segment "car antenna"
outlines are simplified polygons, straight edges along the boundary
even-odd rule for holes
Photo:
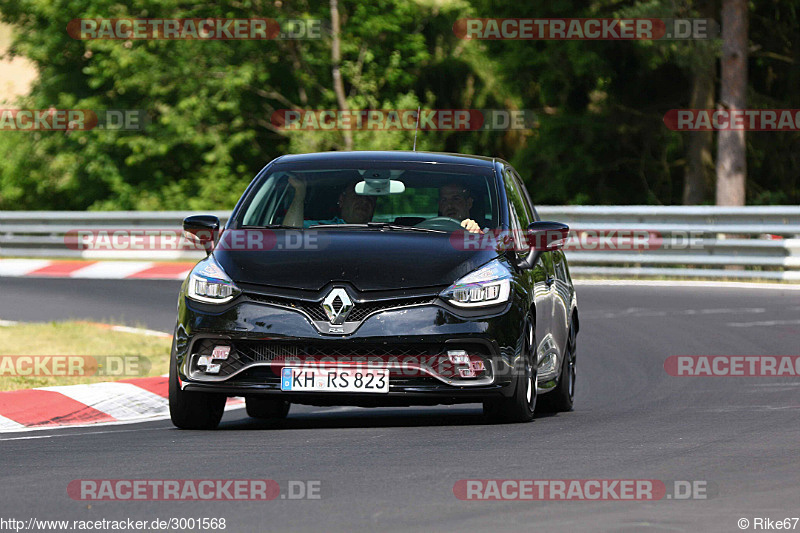
[[[418,106],[417,116],[417,120],[416,122],[414,139],[413,148],[414,153],[416,150],[417,130],[418,130],[420,115],[420,109],[422,109]]]

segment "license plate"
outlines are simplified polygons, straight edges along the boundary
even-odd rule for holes
[[[364,368],[318,367],[283,367],[281,377],[281,391],[346,392],[377,393],[389,393],[389,371],[385,369]]]

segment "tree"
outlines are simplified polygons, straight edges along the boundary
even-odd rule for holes
[[[330,6],[332,33],[331,38],[331,56],[333,85],[337,100],[339,110],[343,112],[348,110],[348,105],[346,99],[340,68],[341,66],[340,35],[341,31],[340,24],[340,18],[337,0],[330,0]],[[353,149],[353,142],[352,133],[348,130],[344,130],[345,148],[348,151]]]
[[[686,164],[682,200],[683,205],[695,205],[704,203],[713,185],[714,163],[712,153],[714,142],[714,131],[695,131],[684,133],[687,139],[686,152]],[[689,65],[692,82],[691,99],[688,108],[695,109],[710,109],[714,107],[716,82],[716,47],[713,42],[699,40],[686,42],[690,54]],[[701,18],[714,20],[718,11],[716,0],[698,0],[694,3]]]
[[[40,75],[29,97],[18,103],[24,108],[145,109],[150,123],[140,131],[35,132],[7,132],[0,134],[0,209],[230,209],[253,176],[268,161],[284,153],[347,148],[340,132],[285,132],[270,121],[274,112],[281,109],[386,108],[414,109],[420,104],[432,108],[503,107],[510,101],[509,92],[493,84],[494,64],[477,51],[457,52],[462,42],[452,34],[452,21],[466,14],[464,3],[428,4],[397,0],[359,0],[275,2],[262,0],[221,0],[212,4],[166,0],[132,0],[123,4],[113,0],[0,0],[0,17],[17,28],[12,51],[36,62]],[[340,57],[332,57],[332,32],[324,31],[320,39],[254,41],[74,40],[64,30],[73,18],[216,18],[331,19],[332,9],[341,15]],[[421,149],[454,149],[501,155],[513,153],[505,135],[489,132],[425,132],[417,146]],[[396,131],[378,135],[353,131],[353,149],[411,148],[414,131]]]
[[[722,0],[722,41],[720,107],[729,110],[744,109],[746,104],[747,78],[748,13],[746,0]],[[745,205],[746,159],[745,132],[742,130],[723,130],[718,133],[717,177],[716,205],[735,205]]]

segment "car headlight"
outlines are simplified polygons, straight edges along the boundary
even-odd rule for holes
[[[200,302],[217,304],[226,303],[239,295],[241,291],[224,271],[211,254],[196,265],[190,274],[187,296],[192,299]]]
[[[457,307],[469,308],[494,306],[508,301],[511,293],[510,287],[511,273],[499,260],[493,260],[477,270],[461,278],[441,293],[440,297]]]

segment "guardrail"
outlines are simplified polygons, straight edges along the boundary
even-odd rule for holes
[[[762,279],[800,281],[800,206],[719,207],[715,206],[542,206],[537,209],[542,219],[566,222],[575,233],[566,250],[571,272],[577,275],[618,276],[663,276]],[[640,237],[640,245],[624,246],[624,239],[611,239],[613,233]],[[588,234],[597,236],[584,246],[580,238]]]
[[[99,246],[94,249],[80,249],[76,246],[69,246],[67,235],[74,232],[104,230],[108,232],[133,230],[179,232],[184,218],[199,212],[195,211],[169,211],[153,212],[131,211],[97,212],[53,211],[0,211],[0,256],[11,257],[41,257],[99,259],[133,259],[148,260],[201,259],[205,254],[201,251],[161,249],[162,250],[109,249]],[[202,211],[218,216],[224,226],[231,213],[227,211]]]
[[[739,207],[689,206],[539,206],[538,211],[542,219],[564,222],[570,225],[572,232],[566,251],[574,275],[626,276],[685,276],[765,279],[800,281],[800,206]],[[0,257],[44,257],[98,259],[132,259],[147,260],[200,259],[203,251],[174,249],[123,250],[98,247],[83,249],[79,246],[68,246],[66,236],[71,232],[104,230],[108,232],[137,230],[174,232],[180,229],[182,218],[197,212],[181,211],[149,212],[53,212],[47,211],[0,212]],[[230,212],[214,212],[225,223]]]

